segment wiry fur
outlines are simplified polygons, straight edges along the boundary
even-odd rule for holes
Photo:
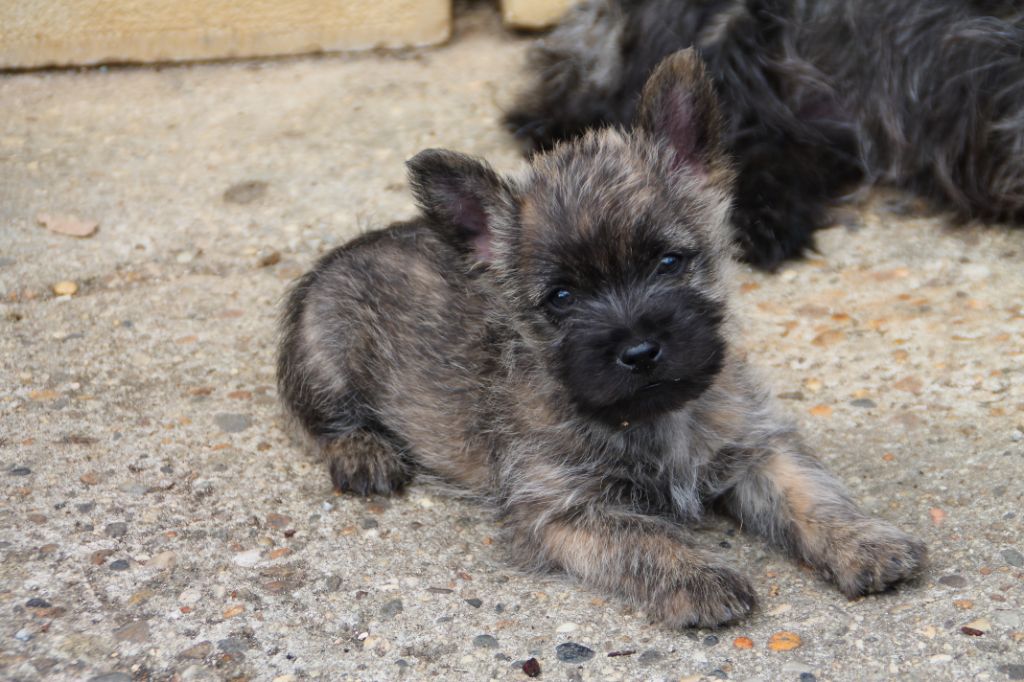
[[[399,490],[414,469],[445,479],[496,505],[507,524],[512,557],[528,568],[560,570],[638,605],[671,626],[717,625],[742,617],[756,605],[751,582],[718,557],[694,547],[686,526],[713,506],[817,570],[850,597],[881,590],[920,571],[925,554],[922,543],[857,509],[837,480],[811,455],[732,345],[738,325],[729,308],[730,239],[728,213],[733,176],[722,149],[720,120],[710,83],[693,53],[679,53],[650,79],[634,129],[592,132],[533,159],[528,172],[515,179],[501,177],[483,162],[452,152],[427,150],[410,161],[410,175],[423,217],[361,237],[325,256],[293,289],[284,318],[277,377],[284,402],[327,457],[336,487],[361,493]]]
[[[531,51],[531,65],[537,80],[505,118],[510,129],[532,149],[545,149],[588,128],[631,121],[643,81],[664,56],[693,45],[707,64],[726,117],[725,145],[737,164],[738,178],[734,222],[746,259],[768,269],[812,246],[812,232],[827,223],[827,205],[863,182],[881,182],[909,189],[964,217],[1024,223],[1024,9],[1006,0],[586,0]]]

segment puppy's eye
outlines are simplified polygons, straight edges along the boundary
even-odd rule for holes
[[[683,268],[684,260],[682,256],[675,254],[665,254],[660,260],[655,270],[655,274],[660,275],[668,275],[677,273]]]
[[[548,306],[557,311],[565,311],[575,303],[576,299],[575,295],[569,290],[565,288],[557,288],[550,293],[547,299]]]

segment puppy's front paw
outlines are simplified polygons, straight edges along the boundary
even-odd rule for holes
[[[356,433],[343,440],[333,442],[323,448],[322,453],[327,461],[332,481],[336,490],[366,496],[373,494],[388,495],[401,491],[411,480],[411,474],[396,452],[377,439],[364,434]]]
[[[844,595],[852,599],[866,594],[885,591],[900,582],[914,578],[919,575],[925,566],[927,551],[923,542],[880,520],[870,519],[851,531],[849,535],[836,541],[832,555],[828,559],[824,572],[834,581]]]
[[[715,627],[739,620],[751,613],[757,603],[756,593],[748,579],[741,574],[727,567],[718,565],[705,565],[694,569],[682,578],[678,587],[652,608],[653,614],[670,626],[679,628],[692,627]]]

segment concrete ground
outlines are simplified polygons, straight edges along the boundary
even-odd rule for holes
[[[1024,230],[952,226],[899,195],[876,193],[821,237],[821,255],[771,276],[744,270],[738,283],[740,307],[749,321],[747,345],[818,451],[868,509],[921,536],[930,545],[932,564],[921,584],[853,602],[722,520],[709,520],[701,540],[745,568],[762,595],[762,609],[747,622],[717,631],[670,632],[623,605],[561,578],[524,576],[505,567],[498,527],[480,509],[419,485],[392,500],[335,496],[324,470],[285,432],[273,385],[275,318],[286,285],[324,251],[358,232],[413,213],[402,162],[421,148],[440,145],[483,155],[505,170],[521,162],[497,119],[519,81],[526,39],[503,32],[487,6],[463,16],[452,44],[435,50],[162,68],[121,69],[0,75],[0,678],[16,680],[315,679],[526,679],[521,662],[536,657],[544,679],[1024,680]],[[70,213],[100,222],[96,235],[78,240],[38,225],[39,213]],[[555,647],[568,641],[588,647],[593,657],[561,662]],[[800,646],[781,651],[771,637],[795,632]],[[72,296],[54,296],[52,285],[69,279],[78,286]]]

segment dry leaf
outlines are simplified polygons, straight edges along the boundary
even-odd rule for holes
[[[81,219],[76,216],[68,214],[57,214],[39,213],[36,218],[39,225],[51,231],[56,233],[79,238],[89,237],[96,233],[99,223],[93,220]]]
[[[798,648],[801,644],[801,638],[795,633],[787,631],[783,631],[773,634],[768,643],[768,648],[774,651],[788,651]]]
[[[833,345],[846,339],[846,335],[843,331],[834,329],[825,331],[819,334],[811,341],[812,345],[821,347]]]

